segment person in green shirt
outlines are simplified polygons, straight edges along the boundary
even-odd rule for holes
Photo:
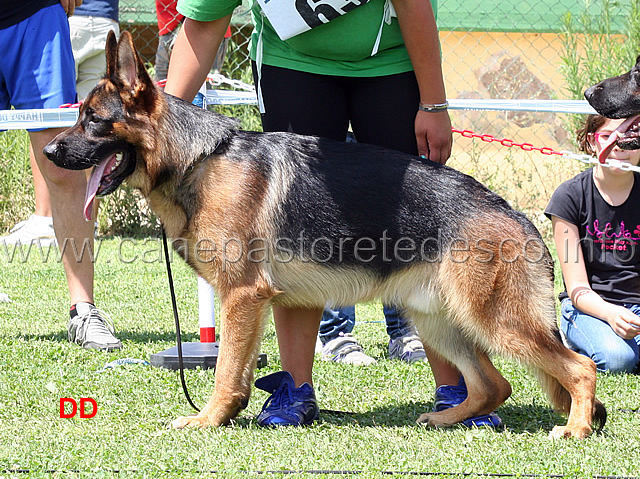
[[[264,131],[285,131],[326,137],[344,141],[350,125],[358,142],[370,143],[416,155],[444,164],[451,154],[452,135],[441,65],[438,33],[432,4],[426,0],[371,0],[327,22],[326,15],[317,17],[318,26],[285,40],[281,39],[256,2],[252,8],[255,26],[250,49]],[[283,371],[258,379],[255,386],[272,393],[257,420],[261,426],[306,425],[318,418],[319,411],[312,385],[312,371],[317,334],[323,310],[274,306],[273,311]],[[165,92],[189,100],[194,97],[206,76],[235,8],[241,3],[237,0],[178,0],[178,11],[187,18],[175,42]],[[466,388],[458,370],[425,347],[437,384],[435,405],[439,410],[459,404],[467,397]],[[467,425],[501,426],[501,419],[494,414],[466,420]],[[300,0],[295,3],[311,10],[319,7]],[[381,193],[393,198],[393,191],[385,191],[385,185],[380,185]]]

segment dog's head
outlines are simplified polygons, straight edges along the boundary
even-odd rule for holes
[[[585,90],[585,98],[600,115],[614,119],[637,117],[640,113],[640,57],[638,57],[635,66],[628,72],[619,76],[606,79],[599,83]],[[623,124],[624,126],[617,135],[617,147],[630,150],[640,149],[640,117]]]
[[[59,135],[44,148],[45,155],[58,166],[68,169],[79,170],[95,167],[88,182],[85,203],[85,218],[90,219],[93,201],[96,196],[104,196],[112,192],[129,176],[136,170],[138,157],[144,156],[144,149],[153,149],[153,135],[151,131],[155,111],[162,108],[161,93],[149,76],[140,57],[134,47],[131,34],[124,30],[118,43],[112,31],[108,35],[106,47],[107,70],[105,76],[91,92],[80,107],[78,120],[74,126]]]

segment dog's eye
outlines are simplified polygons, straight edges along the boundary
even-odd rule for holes
[[[94,113],[92,113],[89,117],[88,119],[90,124],[96,125],[100,123],[103,120]]]
[[[94,125],[100,122],[101,121],[100,117],[96,114],[94,110],[88,107],[85,111],[85,117],[89,124],[94,124]]]

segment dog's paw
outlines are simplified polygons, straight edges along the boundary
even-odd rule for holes
[[[560,439],[574,437],[579,439],[583,439],[589,436],[592,432],[592,428],[588,426],[577,427],[561,426],[555,426],[550,433],[549,437],[553,439]]]
[[[197,415],[191,415],[189,416],[185,416],[179,417],[170,423],[169,428],[174,429],[182,429],[187,427],[194,428],[205,428],[209,426],[209,421],[205,418],[201,416]]]
[[[420,415],[416,421],[418,424],[422,424],[431,427],[448,427],[453,426],[451,422],[443,420],[442,414],[433,412],[431,413],[425,413]]]

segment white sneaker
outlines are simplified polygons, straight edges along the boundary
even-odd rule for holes
[[[7,245],[20,245],[27,246],[32,244],[39,247],[58,246],[53,227],[53,221],[51,217],[38,216],[33,213],[27,220],[19,222],[10,230],[10,234],[6,236],[0,237],[0,243]]]
[[[374,364],[378,361],[364,353],[362,348],[352,334],[348,334],[340,333],[338,337],[327,342],[322,348],[323,360],[337,362],[345,364],[362,365],[369,365]]]
[[[411,333],[389,341],[389,359],[398,359],[410,363],[421,361],[427,361],[426,354],[424,347],[419,337],[415,333]]]
[[[96,349],[110,352],[122,348],[122,344],[115,336],[115,330],[111,320],[107,314],[96,308],[93,304],[81,302],[72,307],[71,316],[68,326],[68,340],[77,344],[86,349]]]

